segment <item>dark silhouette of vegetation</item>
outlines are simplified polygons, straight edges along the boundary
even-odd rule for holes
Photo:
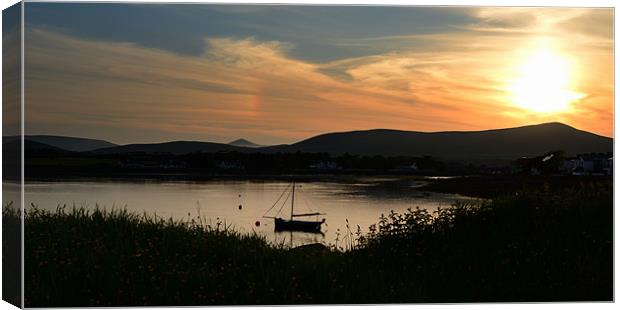
[[[2,281],[2,299],[18,307],[21,307],[21,301],[22,297],[21,292],[21,269],[21,246],[22,241],[21,236],[21,221],[20,208],[10,201],[7,205],[3,206],[2,213]]]
[[[180,222],[126,212],[59,208],[51,212],[29,207],[25,218],[26,228],[25,271],[26,307],[55,306],[204,305],[245,304],[372,303],[425,302],[543,301],[613,300],[613,207],[611,183],[593,180],[572,188],[552,188],[528,189],[471,205],[460,204],[433,213],[417,208],[403,214],[392,213],[382,217],[367,235],[347,231],[339,243],[349,251],[318,247],[289,249],[282,245],[273,245],[256,235],[242,235],[218,223],[207,223],[200,217],[190,222]]]
[[[422,209],[411,210],[405,214],[391,214],[381,219],[368,236],[362,239],[362,246],[355,254],[372,256],[390,252],[389,263],[397,274],[413,274],[430,289],[426,292],[426,300],[447,302],[480,301],[546,301],[611,300],[613,295],[613,224],[611,187],[591,182],[587,187],[574,191],[524,191],[508,196],[499,197],[489,202],[472,205],[458,204],[451,208],[441,209],[433,215]]]

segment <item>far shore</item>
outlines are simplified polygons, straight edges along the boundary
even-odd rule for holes
[[[325,182],[348,183],[352,181],[366,181],[377,186],[388,186],[398,190],[401,186],[404,190],[411,191],[432,192],[450,194],[457,194],[470,197],[489,198],[499,195],[512,193],[527,188],[552,189],[556,190],[576,186],[592,181],[603,182],[613,182],[613,178],[609,176],[566,176],[552,175],[548,176],[506,175],[418,175],[396,174],[326,174],[250,174],[246,175],[232,174],[144,173],[136,173],[134,174],[112,174],[104,176],[79,175],[59,177],[55,176],[48,176],[26,177],[26,182],[95,182],[99,181],[106,182],[202,182],[225,181],[257,181],[287,182],[294,180],[301,182]],[[415,182],[415,187],[403,187],[404,183],[409,184]],[[9,182],[18,180],[8,180]]]

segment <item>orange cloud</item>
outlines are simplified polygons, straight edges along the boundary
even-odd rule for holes
[[[560,12],[551,23],[540,24],[540,16],[515,18],[503,11],[480,10],[471,12],[482,21],[451,33],[364,39],[366,44],[414,44],[430,46],[379,55],[347,59],[322,64],[305,62],[288,56],[291,45],[284,42],[262,42],[254,39],[206,38],[207,48],[202,56],[186,56],[124,43],[91,41],[44,29],[32,28],[26,31],[26,111],[28,132],[85,136],[106,139],[121,143],[192,139],[224,142],[239,137],[251,138],[262,144],[293,142],[323,132],[378,128],[431,131],[499,128],[546,121],[562,121],[583,129],[611,136],[613,113],[612,39],[589,33],[591,29],[599,29],[596,25],[571,34],[571,20],[587,21],[589,14],[600,14],[600,11]],[[578,67],[575,88],[586,95],[565,112],[552,115],[537,115],[522,109],[510,102],[505,86],[530,44],[542,36],[552,38],[558,51],[570,55]],[[533,14],[527,10],[518,14]]]

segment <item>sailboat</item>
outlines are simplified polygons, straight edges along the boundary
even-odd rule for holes
[[[295,191],[296,185],[293,181],[292,186],[290,210],[290,217],[287,219],[279,217],[262,216],[266,218],[274,218],[275,231],[297,231],[315,233],[320,233],[322,224],[326,221],[324,218],[320,221],[299,220],[295,218],[325,215],[325,213],[314,212],[312,213],[300,213],[296,214],[294,213],[295,203]],[[274,204],[267,212],[269,212],[279,201],[288,189],[288,186],[285,190]],[[286,203],[286,202],[288,198],[283,202]]]

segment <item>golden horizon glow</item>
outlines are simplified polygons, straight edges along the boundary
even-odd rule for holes
[[[587,95],[571,89],[573,77],[576,73],[568,59],[564,56],[547,47],[538,47],[527,56],[523,62],[519,64],[515,78],[510,83],[508,90],[510,94],[510,101],[518,107],[533,112],[546,114],[564,112],[570,108],[570,104],[583,98]]]
[[[484,130],[553,122],[559,122],[604,136],[613,136],[613,38],[612,34],[613,14],[612,10],[539,8],[535,9],[479,8],[460,12],[469,18],[460,28],[392,36],[387,28],[383,36],[343,36],[337,45],[312,49],[303,57],[308,42],[291,38],[272,41],[252,36],[205,35],[202,53],[183,53],[131,43],[81,36],[33,24],[27,26],[24,35],[29,47],[24,50],[28,125],[28,134],[72,135],[78,130],[85,136],[120,143],[141,143],[180,140],[195,140],[227,143],[240,137],[262,144],[291,143],[323,133],[382,128],[428,132]],[[326,59],[311,58],[322,53],[339,56]]]

